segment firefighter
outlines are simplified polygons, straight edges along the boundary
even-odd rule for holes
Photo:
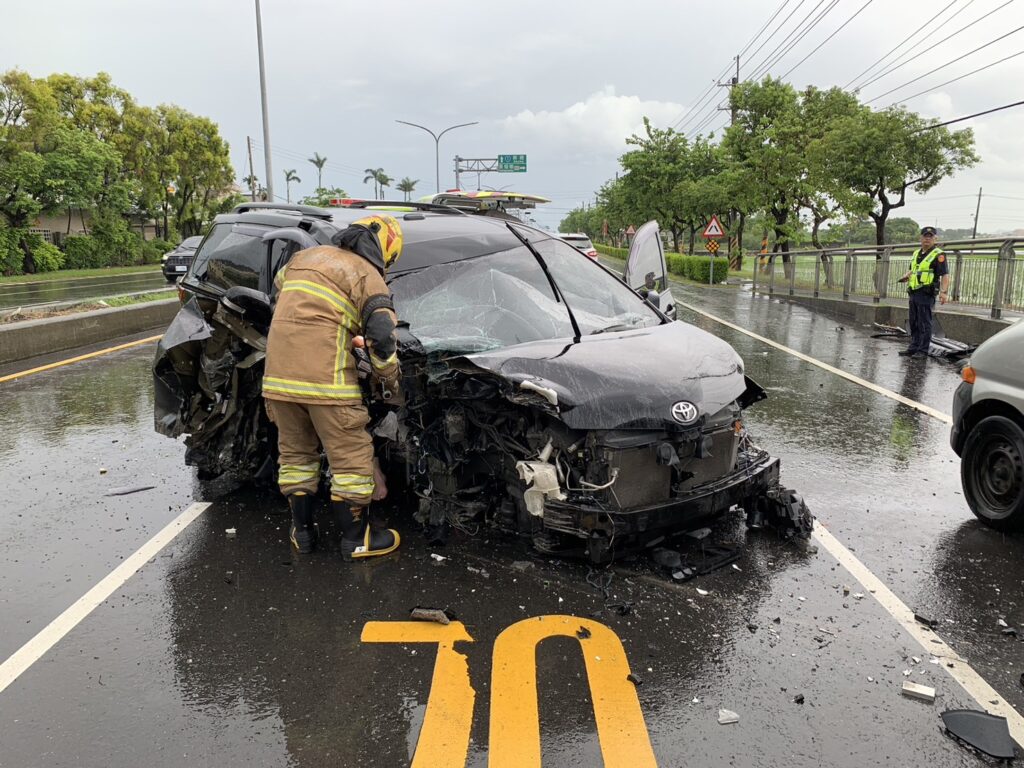
[[[397,392],[399,373],[394,332],[397,320],[385,280],[386,271],[400,255],[403,234],[396,218],[386,215],[372,215],[354,222],[332,238],[333,245],[320,245],[297,252],[275,278],[275,308],[268,337],[263,388],[268,416],[279,432],[279,487],[287,497],[292,515],[290,539],[297,552],[308,555],[316,548],[318,533],[314,523],[314,505],[320,477],[319,445],[323,446],[331,471],[331,506],[344,561],[382,556],[399,548],[399,532],[369,525],[369,504],[375,493],[373,444],[367,429],[369,417],[357,375],[354,342],[364,346],[370,360],[371,378],[378,392]]]
[[[911,335],[911,342],[908,348],[900,352],[900,356],[926,357],[931,343],[933,320],[932,316],[936,295],[943,306],[947,302],[949,277],[945,254],[936,244],[936,228],[929,226],[921,228],[921,247],[913,252],[909,271],[899,280],[908,284],[909,304],[909,324]]]

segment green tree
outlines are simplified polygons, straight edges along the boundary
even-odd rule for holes
[[[321,207],[329,207],[331,199],[342,199],[349,198],[349,194],[342,188],[335,187],[333,188],[318,188],[312,195],[302,198],[299,203],[305,205],[309,205]]]
[[[328,158],[325,156],[320,156],[318,152],[314,152],[314,157],[307,160],[316,167],[318,176],[317,185],[317,189],[323,188],[322,181],[322,172]]]
[[[290,192],[290,185],[292,182],[301,183],[301,179],[298,177],[295,169],[287,169],[283,171],[286,184],[286,198],[288,203],[291,203]]]
[[[414,192],[416,186],[419,182],[419,180],[413,180],[407,176],[402,179],[396,186],[396,190],[403,192],[405,201],[409,201],[413,192]]]
[[[377,181],[379,188],[379,198],[384,200],[384,189],[392,184],[393,178],[382,171],[379,175]]]
[[[973,132],[969,129],[951,131],[944,127],[931,127],[934,122],[926,120],[902,107],[893,107],[876,113],[863,106],[854,115],[841,118],[819,139],[809,144],[808,153],[814,162],[826,168],[829,175],[841,181],[859,201],[875,224],[875,243],[882,246],[886,241],[886,224],[892,211],[905,206],[907,191],[925,193],[960,170],[972,166],[979,160],[974,148]]]
[[[383,172],[383,168],[372,169],[374,168],[367,168],[364,172],[365,174],[363,182],[364,184],[371,181],[373,182],[373,199],[379,199],[378,185],[379,177]]]

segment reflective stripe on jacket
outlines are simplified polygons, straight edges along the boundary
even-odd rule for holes
[[[263,386],[263,395],[270,399],[316,404],[328,402],[361,404],[362,396],[351,351],[351,337],[362,333],[363,309],[370,297],[389,294],[384,279],[372,264],[355,254],[332,246],[318,246],[298,252],[275,278],[276,304],[268,338]],[[370,355],[376,366],[381,365],[381,374],[394,374],[397,369],[397,357],[393,355],[383,364]],[[391,309],[377,309],[388,313],[395,319]]]
[[[908,287],[911,292],[934,284],[935,275],[932,266],[935,259],[944,252],[939,247],[933,247],[921,260],[921,249],[915,250],[912,257]]]

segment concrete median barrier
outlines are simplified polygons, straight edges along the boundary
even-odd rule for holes
[[[163,330],[172,320],[180,305],[177,299],[171,299],[75,313],[64,316],[18,322],[0,326],[0,365],[33,357],[90,345],[150,330]]]

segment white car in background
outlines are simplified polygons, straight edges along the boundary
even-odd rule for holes
[[[561,239],[574,247],[592,259],[597,259],[598,254],[589,236],[583,233],[570,233],[560,235]]]

